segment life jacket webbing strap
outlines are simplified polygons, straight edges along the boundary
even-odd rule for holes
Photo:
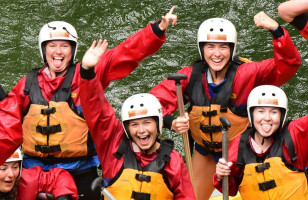
[[[57,152],[61,151],[61,149],[60,145],[53,145],[49,146],[45,145],[35,145],[35,151],[38,151],[42,153],[50,153]]]
[[[150,182],[151,180],[151,176],[149,176],[142,174],[136,174],[135,179],[139,181],[143,181]]]
[[[204,125],[200,124],[200,130],[204,133],[208,133],[219,132],[223,129],[222,128],[221,126],[217,126],[213,125],[212,126]]]
[[[203,140],[202,141],[205,149],[209,151],[213,151],[214,149],[218,149],[222,148],[222,142],[210,142]]]
[[[289,120],[288,122],[286,122],[283,128],[282,132],[282,136],[286,144],[289,151],[289,154],[292,162],[295,162],[298,158],[295,154],[295,150],[294,146],[293,141],[290,134],[288,130],[288,126],[290,122]]]
[[[76,65],[72,65],[68,67],[68,70],[65,78],[63,82],[60,87],[54,95],[51,100],[56,102],[63,101],[68,101],[71,95],[70,90],[71,92],[71,85],[74,74],[75,73]]]
[[[258,172],[259,173],[264,171],[265,170],[270,168],[270,164],[271,163],[268,162],[255,166],[256,172]]]
[[[41,125],[36,126],[36,132],[40,133],[44,135],[53,134],[59,132],[63,131],[62,130],[61,126],[59,123],[58,125],[46,126],[39,126]]]
[[[237,163],[236,161],[237,166],[242,167],[246,166],[244,165],[246,164],[244,159],[245,147],[246,146],[249,139],[249,137],[250,133],[254,130],[251,128],[250,128],[243,133],[242,134],[240,138],[240,140],[238,148],[238,154]]]
[[[54,107],[50,107],[52,108],[45,108],[41,109],[41,114],[45,115],[49,115],[55,113],[56,112],[56,108]]]
[[[272,181],[267,181],[257,184],[259,185],[259,189],[262,191],[266,191],[273,188],[277,187],[276,182],[275,184],[275,180],[270,180]]]
[[[216,116],[217,114],[217,110],[214,110],[210,111],[202,111],[202,115],[206,117],[212,116]]]
[[[133,191],[131,197],[132,198],[136,200],[150,200],[150,194],[146,193],[138,192]]]
[[[128,139],[124,138],[126,139],[123,139],[119,146],[117,150],[114,154],[114,156],[118,159],[120,159],[124,154],[127,148],[127,145]]]
[[[202,60],[196,60],[193,65],[193,69],[190,77],[189,82],[186,88],[186,90],[184,96],[185,100],[187,100],[188,101],[192,96],[193,89],[195,85],[195,84],[200,77],[200,74],[202,78],[202,74],[205,72],[205,68]],[[203,92],[199,94],[205,97],[202,97],[206,99],[203,99],[207,102],[209,102],[209,100],[205,94],[204,95],[204,91],[201,91]],[[202,89],[204,88],[202,84]]]
[[[38,71],[39,71],[39,68],[35,68],[33,69],[27,73],[26,79],[25,83],[24,94],[29,95],[30,89],[35,76],[36,76]]]

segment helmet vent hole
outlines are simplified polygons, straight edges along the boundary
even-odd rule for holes
[[[223,29],[221,27],[220,32],[223,32]]]
[[[212,28],[210,29],[211,33],[214,29]]]
[[[144,105],[145,104],[140,104],[140,107],[143,107]]]

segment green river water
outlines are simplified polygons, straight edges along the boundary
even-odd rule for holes
[[[221,17],[226,18],[233,22],[238,32],[238,38],[237,55],[256,61],[273,57],[271,35],[267,30],[257,28],[253,21],[253,16],[260,11],[264,11],[279,22],[283,26],[287,28],[302,57],[302,66],[296,75],[283,87],[289,98],[289,109],[288,118],[291,119],[307,115],[308,99],[307,79],[308,69],[307,48],[308,42],[298,32],[295,28],[280,19],[276,9],[282,0],[188,0],[173,0],[165,1],[143,0],[87,0],[14,0],[8,1],[0,0],[0,58],[1,62],[0,69],[0,83],[8,92],[26,72],[33,68],[42,66],[42,61],[39,54],[38,43],[38,34],[42,26],[49,21],[60,20],[69,22],[76,28],[79,38],[79,46],[76,61],[80,60],[93,39],[106,38],[110,48],[114,47],[131,35],[151,22],[161,19],[161,16],[168,12],[172,5],[176,6],[175,13],[178,17],[178,24],[174,27],[170,27],[167,31],[167,40],[158,53],[143,61],[133,73],[124,79],[111,83],[106,93],[109,100],[113,105],[118,114],[122,103],[130,95],[142,92],[147,92],[160,81],[183,66],[190,65],[199,56],[196,44],[196,38],[198,27],[205,19],[213,17]],[[172,137],[176,142],[176,149],[182,151],[180,136],[172,136],[166,130],[165,137]]]

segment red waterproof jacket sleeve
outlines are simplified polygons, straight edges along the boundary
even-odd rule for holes
[[[10,155],[12,155],[17,148],[21,145],[22,141],[22,126],[19,119],[20,119],[20,113],[15,111],[20,109],[18,108],[19,103],[17,98],[13,95],[9,95],[10,97],[11,98],[8,97],[0,101],[0,144],[1,148],[0,153],[0,164],[3,164]]]
[[[104,90],[102,86],[99,82],[97,76],[93,79],[89,80],[81,79],[80,86],[81,95],[80,95],[83,112],[89,128],[91,134],[96,147],[97,153],[100,161],[103,167],[102,167],[104,178],[113,178],[120,169],[123,162],[123,157],[119,161],[114,155],[124,136],[124,130],[122,125],[120,121],[116,118],[115,111],[106,98],[104,94]]]
[[[52,194],[57,198],[64,195],[70,195],[73,200],[78,200],[78,195],[77,188],[73,179],[71,175],[66,170],[59,168],[53,168],[47,172],[44,172],[41,167],[37,166],[38,167],[34,167],[27,169],[22,169],[22,173],[19,182],[19,186],[17,200],[34,200],[40,191],[45,193]]]
[[[196,199],[193,189],[191,181],[185,164],[181,155],[173,150],[171,154],[171,159],[169,163],[166,163],[164,170],[171,188],[174,193],[174,199],[177,200],[192,200]]]
[[[102,57],[100,61],[95,68],[97,74],[104,88],[106,88],[112,80],[122,79],[133,71],[139,64],[142,60],[150,56],[158,51],[163,44],[166,39],[165,33],[160,37],[156,36],[153,31],[151,25],[153,24],[148,24],[145,28],[138,31],[135,35],[131,36],[125,41],[120,44],[111,50],[107,51]]]
[[[284,29],[284,36],[277,39],[273,38],[274,57],[260,62],[255,62],[245,63],[239,66],[233,81],[232,95],[232,99],[235,105],[246,105],[248,96],[251,90],[256,86],[266,84],[280,86],[290,80],[297,71],[301,63],[300,55],[293,43],[287,31]],[[174,81],[170,81],[165,79],[153,88],[153,89],[149,92],[157,97],[162,105],[164,117],[167,114],[171,115],[177,108],[177,101]],[[186,75],[189,79],[181,81],[183,93],[184,95],[192,72],[192,67],[185,67],[177,72]],[[205,94],[210,98],[208,87],[205,77],[203,73],[204,86]]]

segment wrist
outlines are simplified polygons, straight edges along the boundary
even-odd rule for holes
[[[94,78],[96,74],[95,73],[94,68],[87,69],[82,66],[82,63],[80,66],[80,72],[81,78],[85,79],[90,80]]]
[[[277,39],[283,36],[284,36],[284,32],[281,26],[279,25],[276,29],[272,30],[270,30],[270,31],[275,39]]]
[[[160,37],[164,34],[165,30],[164,32],[160,27],[160,25],[161,21],[158,21],[153,24],[152,25],[152,29],[155,35],[159,37]]]

